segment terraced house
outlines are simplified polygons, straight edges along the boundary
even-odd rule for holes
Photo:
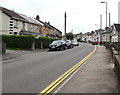
[[[52,38],[61,38],[62,36],[62,32],[53,26],[49,24],[51,23],[49,21],[48,23],[46,22],[41,21],[38,15],[37,16],[35,20],[35,18],[29,17],[23,14],[18,13],[14,11],[1,7],[0,8],[0,25],[1,23],[0,28],[0,34],[7,35],[35,35],[35,37],[44,36],[46,36]]]
[[[50,24],[50,22],[45,22],[41,21],[40,17],[39,16],[38,14],[36,17],[36,20],[40,22],[41,23],[42,23],[40,27],[40,32],[42,36],[47,36],[48,37],[57,39],[58,38],[62,38],[62,32]]]
[[[40,35],[39,31],[39,27],[40,23],[36,22],[38,21],[33,20],[33,18],[28,17],[24,15],[20,14],[8,9],[1,7],[0,8],[0,21],[2,21],[1,24],[0,34],[9,35],[33,35],[37,36],[35,35]]]

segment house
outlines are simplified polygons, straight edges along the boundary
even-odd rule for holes
[[[39,15],[37,15],[36,18],[36,20],[40,22],[41,23],[43,24],[39,27],[41,28],[40,31],[40,32],[42,36],[46,36],[51,38],[55,38],[55,39],[63,37],[62,36],[62,32],[50,24],[50,22],[46,23],[48,22],[45,22],[41,21]]]
[[[0,6],[0,35],[2,35],[2,8]]]
[[[120,24],[114,24],[112,28],[112,33],[111,34],[112,38],[111,41],[114,42],[120,42]]]
[[[35,19],[22,14],[18,14],[26,20],[28,21],[25,23],[24,24],[24,28],[22,30],[21,28],[20,35],[36,35],[34,36],[39,37],[40,34],[39,29],[40,24],[41,25],[38,21],[37,23],[37,19],[36,21]]]
[[[10,35],[11,34],[15,35],[19,34],[19,30],[20,32],[23,27],[25,21],[26,23],[26,20],[20,16],[15,12],[2,7],[0,7],[0,12],[1,10],[0,14],[1,16],[0,21],[2,21],[1,24],[2,22],[1,27],[2,27],[1,30],[3,31],[0,31],[1,33],[0,34]]]
[[[81,42],[82,36],[82,32],[78,34],[76,34],[74,35],[74,39],[77,40],[79,39]]]
[[[19,14],[11,10],[1,7],[0,8],[0,18],[1,16],[0,20],[2,24],[1,25],[3,26],[0,26],[1,28],[0,34],[9,35],[40,35],[38,26],[39,26],[39,24],[31,18],[24,15]]]
[[[105,30],[99,30],[101,31],[100,35],[101,37],[101,41],[104,42],[111,42],[111,36],[112,38],[111,33],[111,27],[105,27]]]

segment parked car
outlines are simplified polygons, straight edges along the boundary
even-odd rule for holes
[[[68,48],[73,48],[73,45],[71,41],[69,40],[65,40],[67,47]]]
[[[72,41],[73,45],[74,46],[79,46],[79,43],[75,40]]]
[[[67,48],[66,42],[62,40],[55,40],[57,41],[53,41],[49,46],[49,50],[58,50],[63,51],[61,50],[66,50]]]
[[[99,43],[96,41],[92,41],[92,43],[91,41],[92,45],[97,45]]]

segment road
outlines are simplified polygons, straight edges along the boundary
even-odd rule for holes
[[[72,48],[74,49],[70,49],[63,51],[55,51],[47,52],[49,51],[41,52],[34,52],[24,55],[21,56],[13,60],[9,60],[8,64],[4,61],[3,60],[2,71],[2,84],[3,82],[2,89],[3,93],[38,93],[48,86],[49,85],[64,73],[81,60],[91,52],[94,48],[94,46],[89,44],[83,44],[84,43],[80,44],[80,46]]]

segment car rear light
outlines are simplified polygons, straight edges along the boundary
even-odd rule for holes
[[[68,41],[67,44],[70,44]]]

